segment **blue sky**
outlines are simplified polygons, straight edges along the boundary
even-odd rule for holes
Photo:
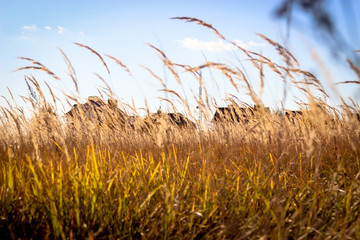
[[[191,101],[193,94],[197,94],[199,84],[187,74],[182,75],[182,86],[178,85],[164,66],[155,50],[145,44],[149,43],[163,50],[173,62],[195,66],[207,61],[222,62],[239,66],[243,65],[249,78],[255,89],[259,90],[258,74],[248,62],[246,58],[224,41],[218,39],[216,35],[210,30],[192,23],[169,19],[184,16],[202,19],[217,28],[227,39],[235,41],[250,50],[262,53],[275,61],[281,60],[274,49],[254,33],[260,33],[280,43],[284,43],[286,26],[284,21],[274,18],[274,9],[282,2],[277,0],[197,1],[139,1],[109,1],[31,0],[0,0],[0,95],[10,99],[9,88],[14,96],[17,103],[22,106],[21,96],[30,95],[24,80],[24,75],[33,74],[45,89],[44,80],[48,83],[59,98],[63,100],[63,93],[70,95],[77,95],[72,80],[66,75],[67,67],[58,48],[64,51],[71,61],[77,74],[81,100],[85,101],[86,97],[97,94],[104,85],[94,73],[101,75],[112,88],[121,101],[131,104],[133,101],[138,108],[145,107],[144,98],[153,112],[161,105],[166,108],[166,104],[160,102],[159,97],[164,97],[161,84],[140,66],[145,66],[167,81],[167,87],[186,96],[194,107]],[[355,80],[356,76],[344,64],[332,59],[324,43],[316,41],[313,29],[310,26],[292,29],[288,45],[291,51],[299,61],[303,69],[313,72],[326,86],[327,82],[321,64],[325,64],[334,82]],[[344,35],[353,37],[348,39],[354,50],[360,49],[360,43],[358,33],[355,28],[360,25],[360,17],[355,10],[360,8],[360,1],[349,1],[356,17],[350,20],[355,21],[348,29],[349,16],[340,6],[339,1],[332,0],[328,6]],[[209,92],[220,106],[226,105],[226,93],[234,94],[242,101],[252,103],[245,91],[236,92],[224,77],[215,71],[203,73],[203,78]],[[279,107],[283,98],[283,83],[270,73],[265,78],[265,89],[262,99],[265,104],[273,108]],[[46,66],[60,77],[60,82],[43,73],[31,71],[12,72],[17,68],[30,65],[26,61],[18,59],[19,56],[35,59]],[[358,104],[360,100],[358,85],[339,86],[337,90],[342,97],[353,97]],[[298,108],[294,101],[302,95],[289,86],[285,107],[292,109]],[[102,54],[110,69],[110,75],[96,56],[86,49],[76,46],[74,42],[85,44]],[[132,71],[130,75],[110,59],[103,55],[108,54],[121,60]],[[299,12],[296,17],[306,25],[308,18]],[[338,97],[334,93],[329,100],[332,104],[338,103]],[[320,56],[321,63],[312,57],[314,52]],[[64,102],[64,106],[59,111],[66,111],[70,107]],[[1,98],[0,103],[4,107],[5,101]]]

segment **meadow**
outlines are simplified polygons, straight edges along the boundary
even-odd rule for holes
[[[57,97],[53,95],[50,88],[42,89],[35,75],[25,76],[36,98],[29,96],[23,98],[32,106],[31,117],[11,104],[1,107],[0,132],[0,235],[5,239],[360,239],[360,134],[359,107],[355,102],[335,107],[316,97],[315,92],[326,93],[320,81],[311,73],[300,69],[298,61],[286,48],[260,34],[259,36],[275,48],[284,62],[280,65],[261,54],[244,49],[234,43],[238,51],[245,55],[259,73],[262,88],[257,93],[239,66],[222,63],[207,62],[202,65],[193,67],[174,63],[159,49],[149,44],[159,55],[175,80],[180,81],[179,69],[193,75],[195,81],[203,81],[196,72],[207,69],[219,71],[237,88],[238,81],[244,85],[254,104],[265,106],[260,97],[264,87],[262,75],[265,68],[274,72],[280,80],[287,81],[307,95],[307,102],[300,105],[304,113],[300,118],[288,119],[283,112],[270,112],[262,111],[255,117],[239,122],[210,122],[215,108],[209,94],[197,98],[199,107],[203,114],[203,122],[197,121],[190,110],[184,114],[195,123],[196,127],[179,127],[167,123],[155,124],[139,115],[132,125],[118,124],[115,118],[102,122],[91,120],[83,116],[70,123],[54,110]],[[22,58],[32,64],[19,69],[48,72],[50,78],[57,78],[56,74],[34,59]],[[220,38],[230,42],[216,29],[209,24],[193,18],[177,18],[201,25],[213,31]],[[172,96],[177,96],[184,109],[189,109],[187,101],[175,89],[164,89]],[[69,72],[76,86],[78,81],[73,74],[70,59],[63,53]],[[105,58],[88,46],[77,44],[95,54],[107,69]],[[360,71],[349,59],[349,68],[355,72],[360,82]],[[238,97],[234,96],[228,100],[233,105],[243,105]],[[136,115],[136,111],[129,106],[122,106],[129,114]],[[115,97],[109,86],[103,98]],[[128,69],[120,60],[110,56],[121,68]],[[44,91],[51,92],[52,98],[46,99]],[[161,78],[148,69],[154,77],[163,83]],[[65,96],[70,101],[79,101],[71,96]]]

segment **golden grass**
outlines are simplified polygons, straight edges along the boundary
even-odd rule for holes
[[[288,119],[280,114],[262,112],[247,122],[210,124],[213,110],[211,95],[197,99],[208,125],[197,123],[197,129],[181,128],[167,124],[154,125],[138,116],[134,118],[132,126],[111,124],[89,121],[83,117],[69,123],[61,118],[44,95],[35,77],[27,77],[39,95],[39,99],[23,98],[34,104],[31,117],[26,116],[22,110],[16,107],[1,107],[0,134],[0,236],[11,239],[141,239],[327,239],[360,239],[360,130],[358,116],[360,106],[344,104],[337,108],[315,98],[313,91],[324,91],[320,82],[310,73],[300,70],[296,60],[284,47],[261,35],[285,56],[289,56],[296,64],[287,68],[280,66],[261,54],[250,52],[245,53],[261,75],[266,66],[278,73],[282,81],[286,75],[289,81],[307,94],[309,102],[308,106],[304,106],[301,118]],[[240,68],[220,63],[208,63],[193,67],[172,63],[160,49],[150,46],[160,53],[165,65],[172,71],[175,80],[180,81],[179,69],[194,73],[200,69],[211,68],[219,70],[236,87],[239,82],[244,82],[254,102],[261,104],[260,95],[256,93]],[[176,91],[165,87],[164,81],[149,69],[146,69],[163,84],[164,91],[176,96],[184,106],[188,102]],[[194,18],[176,18],[197,23],[213,30],[212,26]],[[101,55],[85,45],[76,44],[93,52],[110,71]],[[48,69],[31,59],[22,58],[32,62],[35,70]],[[70,74],[74,75],[70,62],[63,53]],[[230,100],[234,104],[242,104],[234,95]],[[300,74],[303,81],[298,81],[294,74]],[[125,65],[108,55],[126,70]],[[57,97],[51,94],[55,105]],[[68,100],[78,100],[67,95]]]

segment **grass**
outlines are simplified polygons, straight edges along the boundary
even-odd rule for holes
[[[287,67],[275,63],[260,54],[237,47],[254,65],[261,74],[266,66],[283,79],[286,72],[288,81],[308,95],[309,104],[302,117],[290,121],[280,114],[261,114],[248,122],[211,124],[211,95],[197,101],[203,110],[206,126],[198,124],[197,130],[166,125],[155,125],[138,117],[134,127],[89,121],[83,117],[70,125],[52,110],[56,97],[51,92],[53,103],[46,99],[35,77],[27,76],[40,98],[25,98],[33,104],[32,117],[27,117],[22,110],[14,107],[1,107],[0,146],[0,236],[10,239],[202,239],[360,239],[360,128],[355,113],[359,113],[359,108],[345,104],[340,108],[334,108],[313,97],[311,88],[326,94],[320,82],[310,73],[299,69],[297,60],[284,48],[264,36],[260,36],[278,49]],[[255,104],[261,104],[261,96],[252,89],[250,82],[239,68],[221,63],[208,62],[198,67],[192,67],[174,63],[160,50],[151,45],[160,55],[176,81],[182,82],[178,69],[192,73],[197,81],[202,81],[196,73],[199,69],[210,68],[220,71],[237,88],[237,82],[243,82]],[[34,64],[20,69],[31,69],[44,71],[52,77],[59,78],[43,65],[31,59],[22,58]],[[175,18],[196,23],[208,28],[224,38],[213,26],[193,18]],[[69,59],[62,52],[74,84],[77,89],[77,79]],[[94,50],[82,44],[77,44],[98,56],[106,69],[110,72],[104,59]],[[182,97],[175,90],[165,89],[168,93],[178,96],[185,109],[190,108]],[[109,56],[128,72],[128,68],[118,59]],[[238,104],[235,95],[230,101]],[[296,75],[301,75],[302,81],[297,80]],[[155,78],[161,79],[148,69]]]

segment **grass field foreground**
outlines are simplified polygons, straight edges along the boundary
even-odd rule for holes
[[[27,96],[26,101],[34,104],[31,117],[26,116],[22,110],[12,106],[1,107],[0,146],[0,236],[11,239],[199,239],[360,239],[360,123],[358,119],[359,107],[345,104],[335,108],[316,98],[309,89],[326,93],[319,80],[310,73],[299,69],[299,63],[285,48],[262,35],[260,36],[276,48],[286,64],[278,65],[260,54],[243,49],[235,44],[240,52],[248,57],[261,74],[266,67],[278,74],[280,80],[285,80],[302,90],[308,97],[308,105],[304,105],[304,115],[291,121],[283,114],[263,113],[248,122],[209,124],[213,113],[210,95],[198,101],[208,125],[196,124],[195,128],[180,128],[164,124],[154,125],[139,117],[132,128],[121,125],[100,123],[82,118],[71,124],[53,111],[56,96],[49,100],[45,98],[36,78],[29,75],[27,79],[39,97],[35,99]],[[219,71],[237,87],[236,81],[244,83],[255,104],[261,105],[261,93],[256,93],[240,68],[221,63],[208,62],[200,66],[192,67],[174,63],[159,49],[150,45],[160,56],[176,80],[180,80],[179,69],[193,73],[196,80],[201,81],[195,71],[209,68]],[[52,78],[57,76],[43,65],[31,59],[26,59],[33,65],[22,68],[44,71]],[[227,40],[215,28],[197,19],[189,18],[177,18],[199,24],[214,31],[221,38]],[[107,68],[105,60],[94,50],[84,45],[77,44],[95,53]],[[172,95],[178,94],[186,109],[186,101],[175,90],[165,89]],[[63,53],[76,87],[76,80],[71,71],[71,62]],[[359,73],[359,69],[350,63],[351,68]],[[240,104],[235,96],[230,101]]]

